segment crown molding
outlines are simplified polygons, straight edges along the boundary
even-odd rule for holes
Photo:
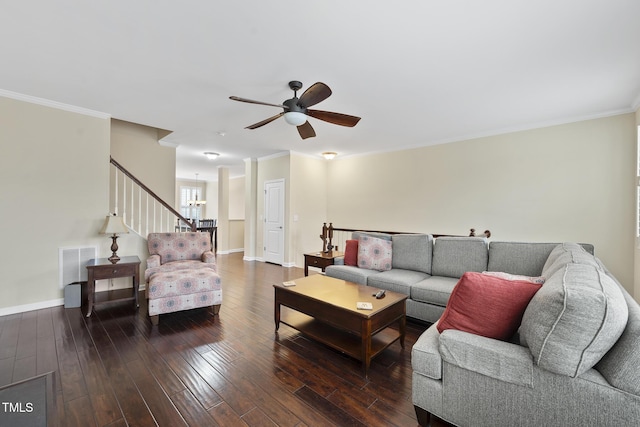
[[[112,117],[110,114],[62,103],[59,102],[10,91],[2,89],[0,89],[0,96],[12,99],[30,103],[66,111],[102,119],[111,119]]]

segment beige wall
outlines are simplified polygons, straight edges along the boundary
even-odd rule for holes
[[[245,200],[244,196],[245,190],[245,177],[240,177],[238,178],[233,178],[229,180],[229,218],[232,220],[243,220],[245,217]]]
[[[176,157],[175,148],[162,146],[158,142],[162,135],[165,135],[164,131],[155,128],[114,119],[111,125],[111,156],[139,179],[156,194],[170,204],[176,197],[175,177],[176,163]]]
[[[577,241],[594,243],[597,254],[628,290],[633,291],[636,135],[634,114],[625,114],[611,117],[416,149],[334,160],[329,164],[328,173],[327,220],[340,227],[440,233],[466,234],[471,226],[479,230],[490,229],[493,233],[492,240],[547,241]],[[317,235],[317,227],[311,231]]]
[[[206,189],[204,193],[206,198],[207,203],[204,210],[205,216],[202,218],[213,219],[218,219],[218,187],[217,182],[213,181],[208,181],[204,184]]]
[[[291,153],[291,201],[290,244],[290,253],[294,255],[293,260],[297,266],[304,266],[304,254],[322,250],[322,241],[319,237],[322,231],[322,225],[327,219],[326,209],[327,203],[327,160]]]
[[[109,210],[108,202],[110,131],[110,117],[102,114],[85,114],[7,98],[0,96],[0,142],[2,149],[0,160],[0,230],[5,246],[0,257],[0,269],[3,275],[0,291],[0,313],[30,310],[62,303],[63,292],[59,283],[59,247],[98,246],[101,257],[109,254],[110,240],[97,234]]]
[[[228,223],[229,223],[229,252],[242,252],[244,244],[244,220],[235,220],[231,219]]]

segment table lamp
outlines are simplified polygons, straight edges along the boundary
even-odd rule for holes
[[[129,230],[124,223],[123,218],[114,214],[112,215],[107,215],[103,226],[101,230],[100,229],[100,234],[111,234],[112,242],[111,248],[112,256],[108,258],[113,264],[117,263],[121,259],[116,253],[118,249],[117,240],[119,234],[129,233]]]

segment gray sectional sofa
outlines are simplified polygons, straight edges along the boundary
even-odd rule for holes
[[[593,245],[569,243],[489,242],[483,238],[438,237],[415,235],[381,236],[393,240],[392,269],[383,272],[342,265],[327,267],[326,275],[407,294],[407,316],[433,323],[412,347],[413,401],[419,423],[424,426],[429,424],[431,414],[458,426],[640,426],[640,307],[593,254]],[[481,272],[486,270],[529,276],[544,276],[546,281],[527,305],[518,333],[507,342],[453,329],[438,331],[438,321],[459,278],[467,271]]]
[[[485,237],[439,237],[435,239],[429,234],[394,234],[354,232],[351,239],[357,240],[362,234],[392,240],[392,269],[387,271],[379,271],[344,265],[344,259],[336,259],[336,265],[327,267],[325,272],[328,276],[408,295],[406,310],[408,317],[432,323],[436,322],[443,313],[452,290],[462,275],[466,272],[498,271],[533,276],[540,272],[550,252],[559,243],[490,242]],[[585,249],[593,254],[593,245],[584,244]]]
[[[439,332],[436,323],[424,332],[412,348],[413,386],[413,401],[420,425],[427,426],[431,413],[453,424],[463,426],[640,426],[640,306],[622,287],[599,260],[576,244],[557,245],[539,270],[537,263],[528,263],[517,243],[489,244],[501,246],[501,250],[519,252],[520,273],[545,276],[547,280],[527,305],[518,334],[507,342],[452,329]]]

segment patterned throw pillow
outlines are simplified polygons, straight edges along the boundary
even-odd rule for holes
[[[358,244],[358,267],[371,270],[386,271],[391,269],[392,265],[392,241],[364,235],[359,237]]]

